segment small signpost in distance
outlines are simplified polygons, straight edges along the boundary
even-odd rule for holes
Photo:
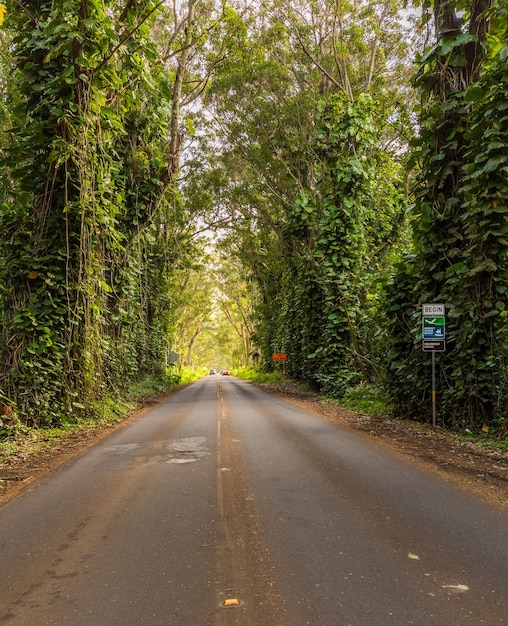
[[[286,374],[285,367],[285,363],[287,360],[287,354],[285,353],[273,353],[272,356],[272,360],[276,362],[281,362],[283,363],[283,367],[282,372],[284,376]]]

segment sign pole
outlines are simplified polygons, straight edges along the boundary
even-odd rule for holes
[[[433,429],[435,429],[437,424],[436,413],[437,415],[436,406],[436,356],[435,358],[436,352],[432,350],[432,419]]]
[[[282,362],[282,370],[284,376],[286,373],[286,367],[285,367],[287,359],[287,354],[285,353],[276,353],[272,354],[272,360],[276,362]]]

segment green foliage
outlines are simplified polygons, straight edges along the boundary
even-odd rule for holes
[[[167,289],[176,255],[169,250],[180,240],[187,221],[179,213],[179,200],[170,189],[167,160],[171,93],[169,73],[163,70],[149,30],[157,3],[131,4],[117,16],[113,4],[82,3],[71,0],[38,3],[30,1],[10,7],[7,32],[12,36],[13,79],[5,84],[14,107],[9,142],[2,145],[2,171],[9,173],[0,186],[0,279],[1,291],[0,388],[16,405],[23,422],[41,426],[71,422],[89,413],[107,397],[125,394],[126,387],[140,376],[163,374],[167,351],[170,302]]]
[[[319,158],[316,168],[317,179],[313,199],[304,193],[296,203],[285,232],[290,241],[287,246],[293,253],[291,260],[293,271],[288,289],[292,307],[283,323],[289,334],[284,344],[291,357],[289,371],[295,377],[311,380],[329,396],[340,398],[351,384],[370,376],[368,363],[361,352],[364,312],[378,274],[384,267],[380,254],[391,238],[395,237],[403,208],[403,192],[396,190],[400,182],[396,164],[391,162],[392,183],[383,187],[377,184],[377,178],[388,164],[379,147],[378,138],[385,131],[378,104],[364,93],[354,105],[346,97],[332,97],[324,108],[320,118],[313,144],[315,153]]]
[[[400,267],[385,298],[390,307],[390,383],[399,413],[419,419],[430,414],[429,357],[421,354],[419,303],[434,301],[444,302],[447,309],[447,353],[439,356],[439,397],[441,421],[448,426],[478,430],[485,425],[492,425],[506,417],[506,330],[508,227],[506,221],[507,184],[506,179],[507,148],[506,81],[506,59],[499,42],[506,39],[506,26],[492,36],[497,40],[490,56],[486,42],[463,33],[440,32],[438,42],[421,60],[421,70],[417,82],[422,94],[421,128],[417,156],[421,164],[415,195],[415,254]],[[481,33],[488,23],[487,17],[479,15],[469,28]]]
[[[246,366],[239,368],[235,368],[232,372],[233,375],[241,379],[250,381],[261,384],[265,383],[272,384],[282,383],[286,380],[286,376],[282,373],[278,371],[272,372],[268,372],[260,371],[252,366]]]
[[[187,384],[195,381],[200,379],[209,374],[208,370],[204,368],[199,368],[183,367],[177,375],[180,379],[177,384]]]
[[[423,3],[423,22],[436,18],[436,43],[421,55],[415,85],[422,97],[409,177],[414,179],[413,242],[407,241],[407,176],[400,166],[412,127],[406,39],[397,16],[404,2],[312,2],[312,18],[295,2],[246,6],[240,16],[232,7],[203,3],[160,5],[156,3],[82,3],[75,0],[9,1],[0,57],[0,398],[16,407],[19,424],[67,425],[116,413],[133,382],[147,379],[161,389],[205,372],[166,372],[167,351],[176,350],[189,367],[228,360],[227,368],[247,362],[254,353],[260,369],[275,377],[272,352],[287,352],[289,374],[336,398],[362,396],[370,403],[371,386],[386,383],[396,411],[416,419],[430,418],[429,356],[421,353],[420,303],[438,301],[446,304],[448,352],[437,357],[441,422],[459,429],[502,428],[507,414],[507,280],[508,54],[506,7],[504,2],[445,0]],[[204,248],[195,243],[194,216],[203,228],[221,228],[220,264],[196,263]],[[202,94],[207,112],[180,109]],[[181,168],[180,152],[192,143]],[[177,191],[176,175],[185,173]]]
[[[385,388],[374,385],[364,383],[353,387],[349,388],[343,396],[341,403],[347,408],[357,412],[374,415],[379,414],[384,415],[392,413],[393,409],[390,398],[387,393]]]
[[[219,118],[225,149],[218,158],[212,136],[211,169],[205,174],[202,157],[193,164],[207,193],[203,201],[210,207],[214,193],[224,225],[232,230],[222,240],[247,269],[254,301],[252,341],[260,356],[260,366],[269,373],[274,367],[271,356],[275,351],[289,354],[288,371],[294,376],[339,397],[352,382],[378,375],[378,359],[369,340],[375,323],[376,281],[385,271],[404,225],[405,197],[404,173],[388,146],[400,146],[401,120],[408,118],[400,91],[392,90],[382,76],[404,67],[404,43],[396,22],[397,3],[370,6],[359,12],[352,3],[313,5],[312,24],[291,1],[272,13],[264,6],[261,21],[253,8],[242,29],[237,23],[227,58],[216,74],[207,93],[207,102]],[[326,34],[317,47],[314,37],[316,28]],[[376,89],[376,102],[366,91]]]
[[[162,374],[154,375],[148,375],[141,377],[130,386],[129,393],[129,398],[134,401],[138,401],[143,399],[161,395],[182,383],[183,376],[181,372],[168,367]]]

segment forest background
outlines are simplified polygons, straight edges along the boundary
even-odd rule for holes
[[[20,425],[52,427],[97,418],[121,403],[135,384],[148,378],[170,383],[177,369],[167,364],[170,352],[192,366],[227,367],[254,364],[258,370],[273,370],[272,353],[287,353],[286,374],[335,399],[352,389],[368,385],[387,391],[394,414],[427,422],[431,411],[430,354],[422,352],[421,304],[437,302],[446,305],[446,351],[437,356],[441,426],[507,435],[507,315],[508,77],[507,0],[435,0],[411,5],[401,0],[174,1],[8,0],[0,6],[0,380],[1,434],[7,434]]]

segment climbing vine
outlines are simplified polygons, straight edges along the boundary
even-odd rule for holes
[[[316,168],[316,187],[312,198],[304,193],[296,203],[286,232],[291,237],[294,250],[291,329],[293,340],[288,340],[293,362],[298,365],[290,367],[299,375],[313,381],[329,395],[341,396],[349,385],[357,380],[370,378],[370,365],[361,347],[365,310],[371,304],[369,297],[379,270],[379,253],[397,228],[404,206],[396,186],[401,183],[394,161],[387,170],[388,161],[380,149],[379,138],[383,133],[383,122],[378,105],[368,94],[361,94],[354,104],[345,96],[334,96],[323,106],[313,144],[318,161]],[[384,187],[377,184],[377,178],[384,175],[391,177],[391,184]]]
[[[420,71],[416,81],[422,97],[421,128],[417,158],[421,167],[415,192],[415,253],[398,272],[388,296],[395,322],[391,329],[390,369],[394,395],[402,413],[416,417],[429,413],[430,401],[428,361],[421,353],[418,304],[431,301],[443,302],[447,308],[447,352],[439,357],[441,418],[446,425],[487,429],[506,416],[506,317],[507,291],[506,256],[508,249],[506,214],[506,165],[508,156],[506,138],[506,88],[507,48],[505,21],[506,7],[488,2],[477,2],[458,18],[459,2],[435,2],[437,42],[420,60]]]
[[[104,394],[115,390],[125,374],[136,375],[140,334],[132,330],[137,319],[147,320],[149,306],[141,267],[154,255],[152,242],[146,231],[163,205],[163,194],[169,181],[160,133],[166,118],[159,115],[171,95],[164,72],[155,64],[156,50],[149,37],[149,20],[159,5],[155,3],[132,3],[122,12],[93,1],[65,0],[14,4],[8,14],[12,43],[12,58],[17,70],[17,86],[23,98],[17,112],[18,125],[12,128],[10,145],[5,148],[3,166],[9,169],[13,183],[0,212],[2,237],[0,268],[3,304],[2,336],[0,346],[0,388],[27,423],[42,424],[72,420],[91,407]],[[164,351],[161,345],[152,358],[161,362]],[[144,111],[149,101],[152,111],[149,123]],[[146,340],[151,327],[142,323]],[[128,363],[123,369],[115,368],[114,363]]]

